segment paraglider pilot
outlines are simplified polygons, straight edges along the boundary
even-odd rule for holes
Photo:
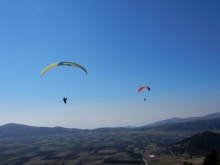
[[[63,100],[66,105],[66,103],[67,98],[65,98],[64,96]]]

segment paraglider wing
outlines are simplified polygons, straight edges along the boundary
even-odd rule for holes
[[[143,90],[145,88],[147,88],[150,92],[150,87],[146,86],[143,86],[139,88],[138,91],[139,92]]]
[[[44,73],[53,68],[60,66],[71,66],[79,68],[85,71],[86,73],[87,74],[88,74],[86,70],[86,69],[79,65],[75,63],[71,62],[58,62],[51,64],[44,68],[41,73],[41,75],[42,77]]]

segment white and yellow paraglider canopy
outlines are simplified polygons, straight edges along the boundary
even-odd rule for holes
[[[43,76],[44,73],[53,68],[60,66],[71,66],[79,68],[85,71],[86,73],[87,74],[88,74],[85,68],[75,63],[71,62],[57,62],[53,63],[44,68],[41,73],[40,76]]]

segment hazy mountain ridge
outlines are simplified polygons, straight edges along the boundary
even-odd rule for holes
[[[197,131],[195,132],[203,131],[220,130],[220,118],[217,118],[213,119],[204,119],[185,122],[181,122],[175,123],[167,124],[151,127],[142,127],[136,128],[136,130],[143,131],[151,130],[160,131]]]
[[[170,154],[178,156],[185,155],[186,157],[186,153],[189,157],[203,156],[209,152],[211,148],[213,148],[220,152],[220,134],[209,131],[201,133],[199,133],[191,137],[184,139],[173,144],[165,147],[157,151],[157,153],[162,154],[166,154],[170,155]]]
[[[78,132],[81,130],[79,129],[72,128],[72,129],[60,127],[39,127],[23,125],[22,124],[8,123],[10,124],[5,124],[7,125],[0,126],[0,137],[20,137],[24,136],[39,135],[44,135],[61,134],[65,134]]]
[[[151,127],[139,127],[133,128],[129,126],[130,127],[114,127],[116,128],[108,127],[105,128],[87,129],[65,128],[61,127],[40,127],[30,126],[19,124],[12,123],[1,126],[0,127],[0,137],[20,137],[24,136],[41,135],[65,134],[67,134],[85,132],[108,132],[115,131],[113,132],[124,131],[128,131],[132,130],[137,131],[146,131],[150,130],[161,131],[194,131],[198,132],[202,131],[220,130],[220,116],[219,118],[211,119],[200,119],[202,118],[201,116],[199,120],[190,121],[186,122],[177,122]],[[219,112],[214,114],[206,115],[205,118],[210,118],[218,116]]]
[[[182,122],[186,122],[196,120],[210,119],[219,118],[220,116],[220,112],[216,112],[218,113],[209,114],[204,116],[195,117],[181,118],[176,117],[164,120],[159,121],[151,124],[144,125],[143,127],[148,127],[157,126],[165,124],[173,123]]]

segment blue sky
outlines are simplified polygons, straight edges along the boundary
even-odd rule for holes
[[[17,123],[35,126],[61,126],[71,128],[88,128],[126,126],[140,126],[172,117],[182,117],[201,116],[220,111],[220,1],[190,0],[170,0],[166,1],[142,0],[97,0],[89,1],[62,0],[34,1],[24,0],[20,1],[12,0],[5,1],[0,0],[0,73],[1,77],[0,86],[0,112],[1,116],[0,125],[11,123]],[[68,67],[61,67],[48,71],[44,76],[40,77],[41,70],[48,65],[60,61],[70,61],[80,64],[88,70],[88,76],[80,69]],[[136,92],[141,85],[147,85],[151,87],[151,91],[144,90],[140,93]],[[68,96],[67,104],[63,104],[62,97]]]

